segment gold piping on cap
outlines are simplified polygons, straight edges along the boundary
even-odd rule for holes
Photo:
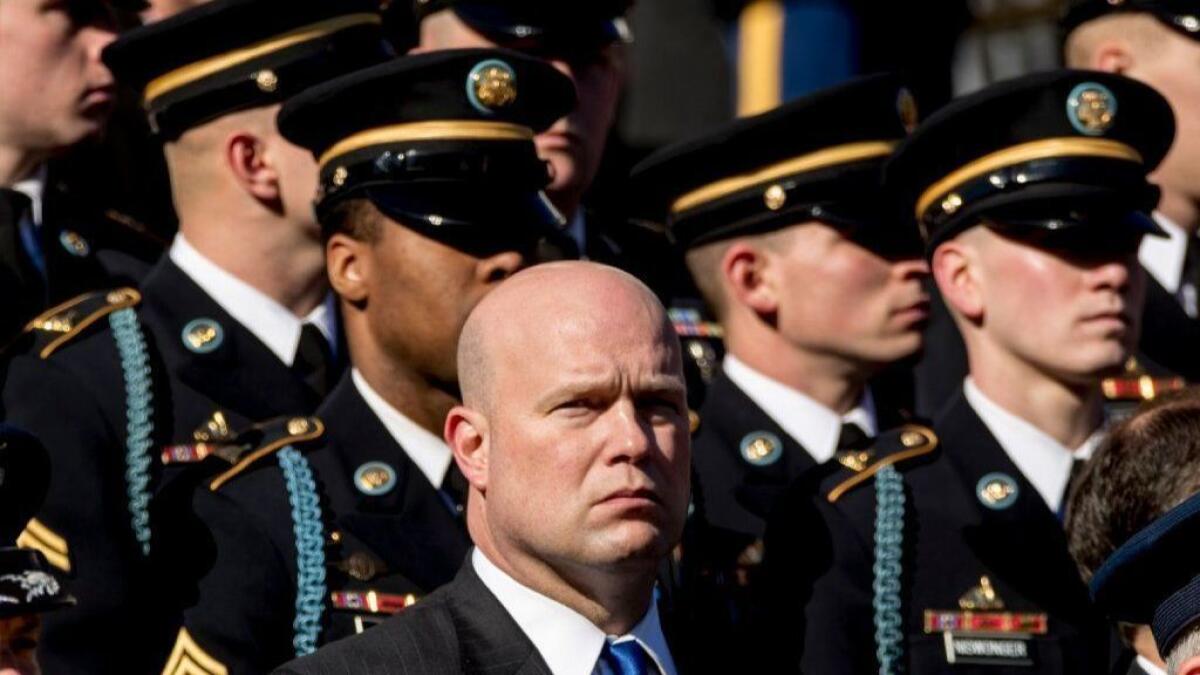
[[[360,13],[341,16],[314,23],[233,51],[204,59],[184,66],[155,78],[148,83],[143,94],[143,102],[147,104],[168,93],[193,82],[252,60],[304,42],[315,40],[330,34],[361,25],[383,23],[380,15],[369,13]]]
[[[715,200],[756,185],[770,182],[786,176],[842,164],[885,156],[890,154],[896,145],[897,141],[864,141],[826,148],[768,166],[752,173],[722,179],[687,193],[675,200],[671,207],[671,213],[676,214]]]
[[[357,133],[335,144],[320,157],[319,164],[323,167],[332,160],[351,152],[376,145],[413,141],[442,140],[506,140],[531,141],[534,137],[532,129],[518,124],[486,121],[449,120],[406,123],[375,128]]]
[[[1143,163],[1143,158],[1137,150],[1127,144],[1108,139],[1065,137],[1038,140],[1009,147],[984,156],[969,163],[936,182],[924,191],[917,201],[915,213],[918,219],[943,195],[980,176],[996,170],[1024,162],[1057,157],[1101,157]]]

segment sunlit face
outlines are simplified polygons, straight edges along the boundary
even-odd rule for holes
[[[1135,349],[1139,332],[1145,281],[1136,256],[1136,244],[1127,252],[1084,257],[1056,253],[1006,238],[982,226],[970,232],[975,270],[975,290],[979,312],[975,319],[980,337],[990,349],[999,351],[1061,381],[1088,384],[1121,368]]]
[[[40,671],[36,656],[36,650],[40,636],[40,620],[35,614],[0,619],[0,675],[39,675]]]
[[[918,258],[888,260],[852,241],[829,225],[813,222],[795,226],[782,233],[782,244],[765,250],[769,260],[765,273],[775,280],[778,305],[777,324],[780,334],[789,342],[809,352],[837,354],[855,362],[884,365],[915,353],[922,346],[922,331],[928,318],[929,300],[922,283],[928,275],[927,263]]]
[[[115,105],[114,77],[100,59],[100,53],[116,36],[115,20],[107,4],[94,0],[2,0],[0,7],[0,145],[36,152],[51,153],[70,146],[102,130]]]
[[[688,501],[690,452],[685,393],[678,342],[652,298],[616,298],[601,311],[585,313],[568,305],[562,308],[570,317],[539,317],[519,341],[495,347],[494,400],[488,413],[486,506],[489,525],[497,537],[551,565],[595,569],[652,569],[680,538]]]

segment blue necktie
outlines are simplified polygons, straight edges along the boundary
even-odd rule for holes
[[[636,638],[619,642],[606,641],[599,658],[599,663],[607,668],[600,668],[601,672],[610,673],[614,675],[654,675],[659,671]]]

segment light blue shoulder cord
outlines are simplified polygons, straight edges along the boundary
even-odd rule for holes
[[[285,482],[291,507],[297,554],[297,579],[293,643],[297,657],[309,654],[316,650],[326,598],[325,541],[320,503],[314,476],[308,460],[298,451],[289,446],[278,452],[278,460]]]
[[[128,505],[134,535],[144,555],[149,555],[151,534],[149,513],[152,434],[154,429],[153,410],[152,373],[149,363],[146,341],[135,311],[130,307],[110,313],[109,321],[120,358],[125,388],[127,424],[125,476]]]
[[[905,499],[903,479],[893,465],[887,465],[876,474],[876,516],[874,540],[873,592],[875,636],[880,675],[892,675],[903,672],[903,627],[900,592],[901,587],[903,538],[905,514]]]

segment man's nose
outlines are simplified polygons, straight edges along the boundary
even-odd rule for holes
[[[639,463],[654,449],[655,441],[652,425],[638,413],[637,406],[631,401],[624,401],[614,410],[611,448],[613,453],[609,461]]]

